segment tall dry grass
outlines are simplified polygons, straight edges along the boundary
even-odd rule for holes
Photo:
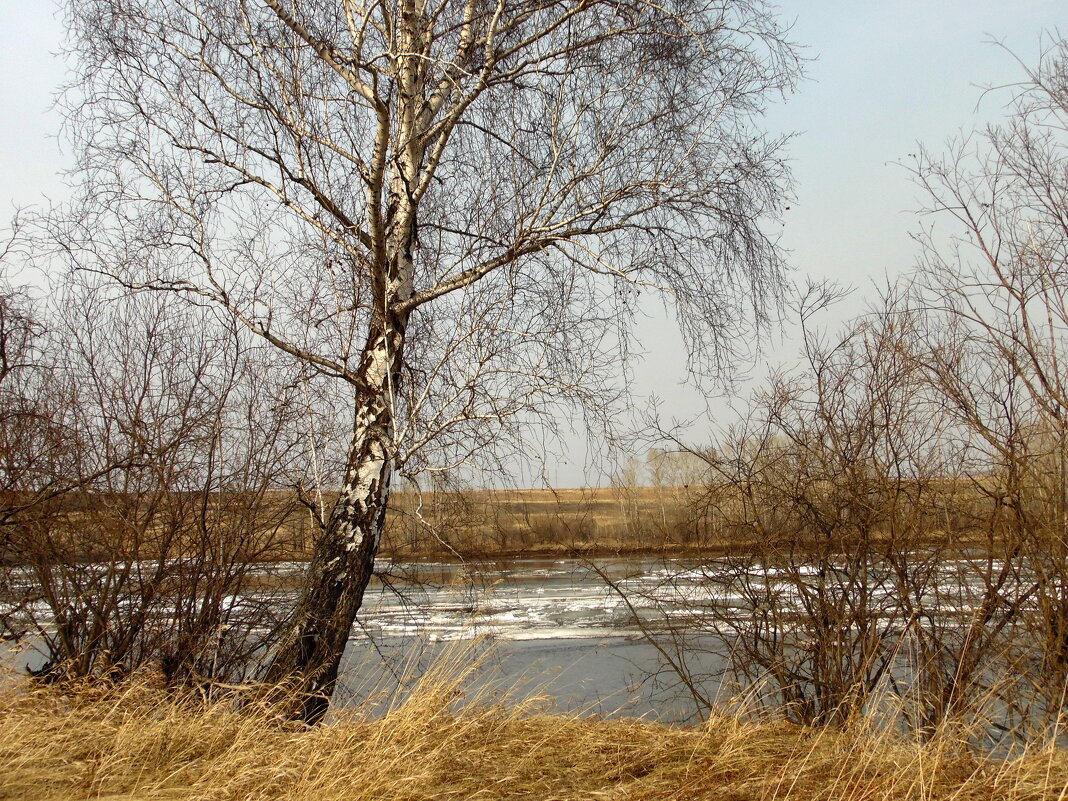
[[[11,681],[0,692],[0,798],[45,801],[76,799],[286,799],[324,801],[356,799],[712,799],[718,801],[936,799],[1062,799],[1068,796],[1068,752],[1038,747],[1008,761],[979,758],[948,738],[921,745],[864,725],[843,731],[807,729],[779,722],[751,722],[722,716],[699,728],[680,729],[634,720],[607,720],[539,714],[530,708],[481,705],[464,697],[465,672],[454,667],[431,672],[414,695],[379,719],[367,719],[357,710],[345,710],[323,725],[309,730],[277,719],[264,704],[205,703],[194,697],[164,692],[142,681],[111,690],[88,686],[43,689]]]

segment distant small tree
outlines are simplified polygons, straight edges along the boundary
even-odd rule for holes
[[[700,534],[699,513],[695,504],[708,480],[709,470],[705,460],[685,449],[667,450],[660,448],[651,448],[646,454],[646,474],[656,496],[656,522],[663,540],[672,540],[688,544]]]

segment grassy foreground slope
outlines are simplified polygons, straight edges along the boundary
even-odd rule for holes
[[[456,710],[457,678],[429,678],[411,701],[376,721],[363,720],[353,711],[310,731],[274,719],[266,708],[253,705],[238,713],[225,704],[205,705],[138,684],[120,691],[35,689],[13,682],[0,691],[0,798],[45,801],[76,799],[306,799],[312,801],[363,799],[712,799],[719,801],[929,799],[1061,799],[1068,795],[1068,752],[1039,748],[1008,762],[977,758],[945,741],[921,746],[868,731],[820,732],[777,723],[747,723],[724,718],[697,729],[671,728],[639,721],[582,719],[472,705]]]

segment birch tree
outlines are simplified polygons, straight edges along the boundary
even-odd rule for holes
[[[222,307],[244,326],[348,393],[352,431],[336,502],[325,512],[306,579],[267,678],[296,677],[309,698],[300,714],[313,721],[325,711],[349,632],[371,574],[394,472],[457,464],[490,451],[500,435],[549,417],[550,404],[568,398],[595,412],[619,392],[619,363],[642,292],[674,308],[697,376],[715,374],[746,327],[767,317],[782,276],[781,254],[771,236],[787,182],[778,140],[755,127],[766,102],[791,88],[798,72],[797,54],[765,3],[742,0],[276,0],[83,0],[69,5],[70,47],[79,77],[67,95],[84,188],[77,218],[63,229],[64,248],[79,269],[99,271],[134,291],[166,291]]]

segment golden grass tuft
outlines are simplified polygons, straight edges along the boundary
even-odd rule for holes
[[[441,670],[426,678],[412,697],[378,720],[365,719],[358,710],[343,711],[325,725],[309,730],[277,719],[268,706],[251,704],[239,710],[227,702],[208,703],[139,684],[108,690],[89,687],[43,689],[12,682],[0,690],[0,798],[45,801],[76,799],[167,799],[339,801],[347,799],[709,799],[720,801],[933,799],[1063,799],[1068,796],[1068,752],[1043,747],[1008,761],[982,760],[948,740],[922,745],[870,730],[816,731],[785,724],[719,718],[700,728],[673,728],[642,721],[589,719],[534,713],[528,708],[462,703],[463,671]]]

